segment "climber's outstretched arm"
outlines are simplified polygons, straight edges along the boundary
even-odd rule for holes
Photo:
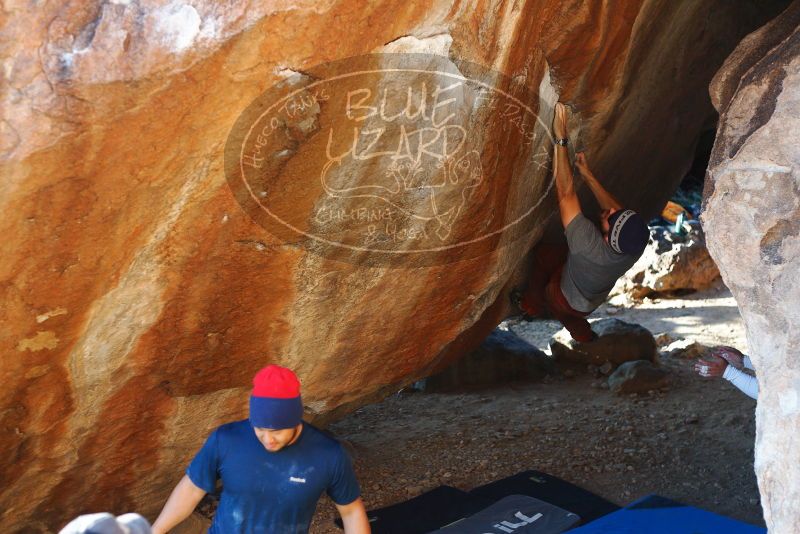
[[[582,152],[576,154],[576,166],[595,197],[601,209],[606,210],[614,211],[622,209],[621,203],[609,192],[603,187],[590,169],[584,153]]]
[[[567,147],[559,144],[554,144],[554,169],[553,169],[562,224],[566,228],[569,224],[581,211],[580,203],[574,185],[574,180],[569,159]],[[559,102],[555,106],[554,122],[553,126],[556,139],[566,139],[567,126],[566,107]]]

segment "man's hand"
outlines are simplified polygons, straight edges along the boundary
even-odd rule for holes
[[[710,354],[704,358],[699,359],[694,366],[694,370],[704,377],[711,378],[717,378],[723,375],[728,364],[726,360],[713,354]]]
[[[584,152],[579,152],[576,154],[575,165],[582,176],[594,176],[590,169],[587,161]]]
[[[556,103],[553,122],[553,131],[556,139],[561,139],[567,137],[567,114],[566,107],[560,102]]]
[[[346,505],[336,505],[337,510],[342,518],[344,534],[369,534],[371,530],[362,499],[359,497],[354,501]]]
[[[730,365],[739,370],[743,370],[744,368],[743,354],[736,349],[726,346],[720,346],[711,350],[711,354],[712,354],[725,360]]]

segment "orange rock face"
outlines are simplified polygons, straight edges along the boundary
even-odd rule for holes
[[[397,389],[476,345],[506,312],[502,293],[554,212],[546,129],[557,97],[575,110],[573,139],[585,148],[597,172],[626,203],[650,213],[664,204],[691,158],[698,134],[714,117],[705,89],[710,78],[739,38],[775,12],[776,7],[730,6],[722,0],[689,6],[664,0],[613,4],[546,0],[519,3],[485,2],[476,6],[401,2],[322,2],[301,0],[249,4],[88,2],[44,5],[31,12],[9,4],[4,30],[0,181],[0,351],[0,426],[0,510],[5,531],[53,531],[81,511],[138,511],[153,516],[211,427],[245,415],[249,381],[257,369],[273,361],[294,368],[301,378],[309,417],[329,417]],[[386,52],[442,56],[415,77],[382,74],[329,85],[326,100],[307,100],[290,114],[248,117],[263,129],[279,118],[270,139],[249,135],[239,117],[268,89],[295,84],[307,98],[332,60]],[[460,59],[487,67],[480,76],[462,79],[452,119],[357,115],[380,105],[379,88],[390,88],[391,103],[405,102],[403,88],[429,87],[425,102],[435,106],[433,90],[461,72]],[[235,159],[226,148],[259,146],[265,155],[264,166],[237,182]],[[375,151],[369,136],[386,125],[393,147],[370,159],[358,148],[348,153],[345,132],[356,131],[360,147]],[[347,95],[368,86],[377,91],[347,108]],[[356,65],[381,70],[391,64],[372,58]],[[524,111],[508,112],[515,97]]]

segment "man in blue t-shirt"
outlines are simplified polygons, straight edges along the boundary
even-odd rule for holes
[[[270,364],[256,374],[250,402],[250,419],[222,425],[212,433],[186,470],[186,474],[173,491],[153,527],[154,534],[166,533],[189,516],[206,493],[215,491],[217,479],[222,481],[221,497],[209,533],[214,534],[253,533],[274,534],[307,533],[321,493],[326,492],[334,502],[342,518],[346,534],[369,534],[370,529],[359,488],[349,457],[337,441],[308,423],[302,421],[303,410],[299,382],[291,370]]]

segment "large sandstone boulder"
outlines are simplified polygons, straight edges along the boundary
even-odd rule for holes
[[[781,1],[631,2],[486,2],[480,5],[406,1],[144,2],[78,1],[4,5],[0,182],[0,353],[0,480],[0,523],[5,531],[51,532],[82,510],[139,511],[153,517],[211,427],[245,415],[249,381],[255,370],[272,361],[294,368],[301,377],[309,418],[329,418],[403,387],[473,349],[505,315],[505,287],[555,209],[548,169],[550,140],[546,132],[555,98],[566,100],[575,111],[573,139],[581,140],[598,174],[627,203],[650,214],[662,206],[687,167],[699,132],[714,116],[704,87],[740,38],[774,14]],[[379,108],[378,93],[401,105],[408,88],[442,89],[467,66],[462,59],[490,70],[456,88],[461,134],[443,148],[446,130],[418,128],[412,122],[432,118],[395,107]],[[382,57],[360,61],[367,78],[341,77],[336,92],[326,85],[338,71],[329,62],[352,56],[392,52],[435,54],[417,78],[386,75]],[[404,132],[393,122],[396,159],[364,156],[389,118],[410,122]],[[413,130],[436,136],[429,145],[408,137]],[[398,78],[407,82],[404,90],[376,91]],[[271,88],[276,108],[257,98]],[[426,157],[423,168],[403,151]],[[236,166],[252,174],[237,183]],[[346,139],[363,148],[346,152]]]
[[[690,228],[685,234],[677,235],[662,227],[651,228],[651,240],[641,257],[627,273],[619,279],[612,291],[612,295],[624,295],[633,301],[657,295],[667,296],[677,293],[690,292],[710,288],[720,277],[719,271],[708,252],[703,231],[699,224],[686,224]]]
[[[737,301],[747,327],[748,341],[759,384],[755,462],[765,519],[771,533],[800,533],[800,440],[800,255],[800,110],[800,3],[796,2],[785,13],[763,28],[747,37],[725,63],[711,85],[711,96],[720,112],[719,130],[708,170],[703,221],[707,233],[709,249]]]

